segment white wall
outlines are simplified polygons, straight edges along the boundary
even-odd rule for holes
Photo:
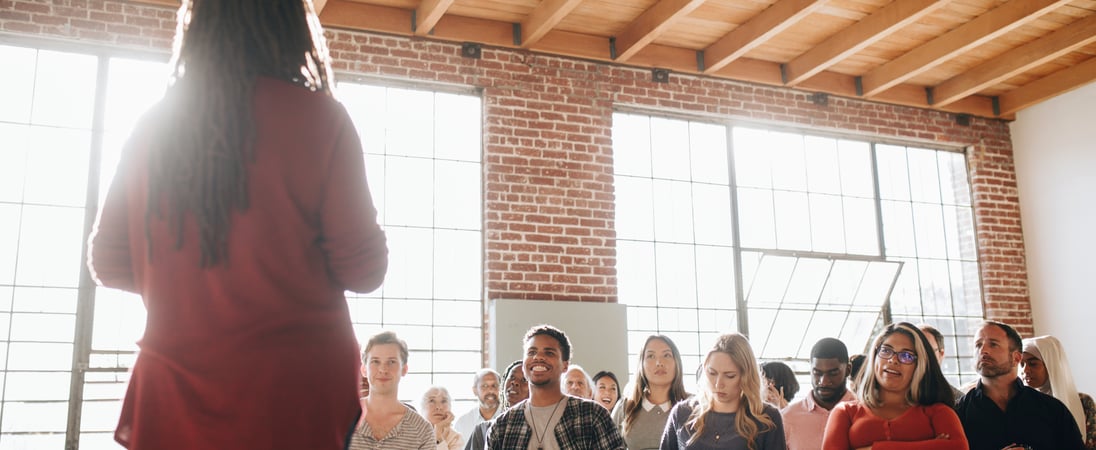
[[[1011,127],[1023,230],[1025,242],[1034,328],[1038,335],[1051,334],[1063,341],[1079,391],[1096,395],[1096,259],[1096,82],[1081,88],[1020,111]]]

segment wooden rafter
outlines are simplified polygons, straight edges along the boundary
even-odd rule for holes
[[[540,40],[579,5],[582,0],[543,0],[536,8],[522,23],[522,47],[529,47]]]
[[[423,0],[416,9],[414,34],[421,36],[429,34],[434,27],[449,8],[453,4],[455,0]]]
[[[1090,15],[1043,37],[991,59],[984,63],[942,83],[933,89],[933,106],[943,106],[980,91],[1029,69],[1046,63],[1096,41],[1096,15]]]
[[[328,0],[313,0],[313,5],[315,13],[318,15],[322,12],[325,7]]]
[[[617,61],[625,62],[667,30],[674,22],[689,14],[702,4],[706,0],[661,0],[649,8],[632,22],[625,31],[616,38]]]
[[[1022,109],[1050,98],[1075,89],[1096,81],[1096,57],[1092,57],[1079,64],[1052,74],[1004,94],[999,97],[1000,114],[1005,115],[1014,113]]]
[[[785,65],[785,74],[788,85],[796,85],[866,47],[933,12],[947,3],[943,1],[933,0],[899,0],[891,3],[857,23],[841,31]]]
[[[825,0],[781,0],[722,37],[716,42],[704,49],[705,73],[711,73],[716,72],[801,20],[825,4]]]
[[[862,76],[862,88],[864,96],[871,97],[894,86],[929,70],[967,51],[983,44],[1016,28],[1040,17],[1071,0],[1012,0],[884,64]]]

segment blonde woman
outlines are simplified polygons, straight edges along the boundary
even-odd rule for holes
[[[1087,449],[1096,449],[1096,404],[1091,396],[1077,391],[1067,357],[1058,339],[1048,335],[1023,340],[1023,351],[1020,366],[1022,380],[1027,385],[1045,394],[1053,396],[1063,403],[1068,408],[1078,425]]]
[[[681,355],[676,346],[670,338],[660,335],[653,335],[648,337],[638,358],[636,370],[636,380],[630,384],[622,401],[613,409],[612,416],[614,423],[618,425],[629,449],[634,450],[657,449],[670,411],[673,405],[689,396],[684,387]]]
[[[777,409],[762,401],[760,374],[759,368],[747,339],[742,334],[733,333],[720,336],[714,347],[707,355],[703,365],[700,390],[697,396],[674,406],[663,434],[660,446],[660,450],[706,450],[713,449],[750,450],[784,450],[786,446],[781,417]]]
[[[941,372],[939,364],[922,332],[912,324],[902,322],[888,325],[873,343],[858,386],[858,400],[841,403],[833,409],[828,419],[823,441],[823,450],[851,450],[900,448],[905,449],[968,450],[969,446],[962,425],[953,408],[954,398],[949,385]]]
[[[451,396],[446,388],[439,386],[432,386],[423,395],[420,406],[421,413],[433,427],[437,446],[436,450],[460,450],[464,448],[464,440],[460,433],[451,428],[455,417],[451,411]]]

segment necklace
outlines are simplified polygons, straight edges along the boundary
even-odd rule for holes
[[[537,425],[535,425],[534,414],[531,408],[529,411],[529,419],[531,427],[532,428],[537,439],[537,450],[543,450],[543,438],[547,436],[547,430],[553,417],[561,404],[567,399],[565,395],[564,398],[559,401],[553,409],[545,424],[543,432],[538,433]],[[529,407],[532,408],[531,402]]]

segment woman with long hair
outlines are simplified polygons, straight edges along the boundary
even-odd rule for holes
[[[103,285],[141,294],[147,309],[147,321],[114,438],[130,449],[343,449],[361,409],[357,401],[358,350],[344,291],[370,292],[382,283],[387,267],[387,247],[367,185],[361,143],[346,110],[333,97],[330,63],[321,27],[310,0],[182,0],[179,12],[171,83],[163,99],[141,118],[127,143],[91,239],[89,264],[94,278]]]
[[[441,386],[431,386],[423,395],[420,404],[420,414],[433,426],[437,445],[436,450],[462,450],[466,444],[463,436],[452,427],[455,417],[451,410],[452,399],[447,389]]]
[[[592,379],[595,387],[594,400],[605,408],[611,412],[617,403],[621,396],[621,389],[616,375],[612,372],[603,370],[595,374]]]
[[[784,450],[786,446],[781,417],[777,408],[762,401],[760,371],[749,343],[745,336],[737,333],[721,335],[703,362],[699,394],[674,406],[661,440],[660,450],[696,450],[719,449],[746,450]]]
[[[627,386],[625,396],[614,408],[612,413],[613,421],[619,426],[629,450],[657,449],[671,408],[674,404],[690,396],[684,389],[682,360],[679,350],[669,337],[662,335],[651,335],[647,339],[638,357],[635,374],[636,379]]]
[[[832,411],[828,419],[823,441],[823,450],[847,450],[879,447],[884,448],[887,443],[900,442],[903,449],[965,450],[969,447],[960,421],[953,409],[954,397],[927,340],[918,328],[906,322],[899,322],[887,326],[874,340],[862,372],[857,390],[858,400],[838,404]]]
[[[1057,338],[1048,335],[1023,340],[1023,352],[1020,364],[1021,378],[1025,384],[1045,394],[1053,396],[1063,403],[1070,411],[1080,430],[1087,449],[1096,449],[1096,402],[1087,394],[1078,392],[1074,382],[1068,359],[1060,342]]]

